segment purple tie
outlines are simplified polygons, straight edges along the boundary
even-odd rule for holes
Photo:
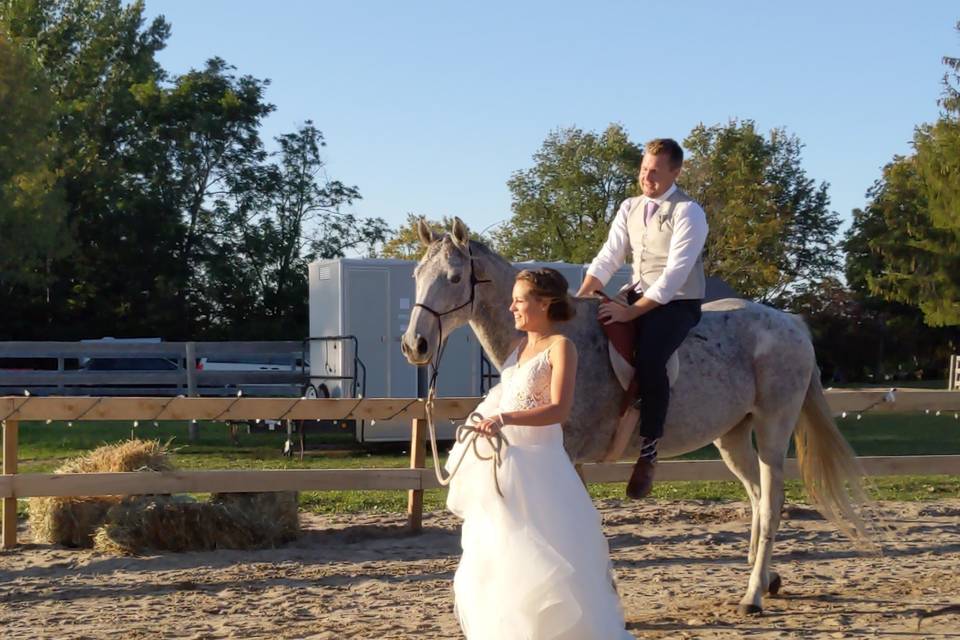
[[[645,205],[645,211],[644,216],[645,224],[649,224],[652,217],[656,211],[659,207],[658,203],[652,200],[648,200]]]

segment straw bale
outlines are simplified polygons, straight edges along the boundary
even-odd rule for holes
[[[35,497],[29,499],[29,525],[33,540],[37,542],[60,544],[70,547],[90,547],[93,543],[93,536],[97,528],[103,523],[110,508],[122,499],[118,496],[98,497]],[[167,445],[154,440],[130,440],[102,446],[84,456],[65,461],[54,473],[126,472],[139,471],[167,471],[173,469]]]
[[[224,549],[243,549],[272,548],[295,539],[299,534],[298,501],[296,492],[251,494],[214,494],[208,502],[188,502],[167,496],[147,496],[126,498],[109,509],[105,523],[96,531],[93,548],[106,553],[123,554],[137,554],[149,550],[162,550],[179,552]]]
[[[116,443],[103,445],[86,455],[66,461],[56,472],[63,473],[133,472],[138,471],[170,471],[174,468],[170,459],[170,452],[168,445],[155,440],[130,439]]]

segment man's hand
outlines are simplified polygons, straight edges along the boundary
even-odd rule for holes
[[[577,297],[585,297],[592,296],[594,291],[603,289],[603,284],[599,279],[590,275],[586,275],[577,293]]]
[[[607,301],[599,305],[598,317],[605,325],[617,322],[630,322],[640,316],[640,310],[636,307],[632,305],[624,305],[614,301]]]

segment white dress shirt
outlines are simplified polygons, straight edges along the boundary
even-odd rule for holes
[[[691,201],[676,204],[672,211],[674,223],[667,263],[663,272],[645,292],[639,283],[634,283],[633,288],[644,296],[661,304],[666,304],[671,301],[686,280],[705,244],[708,228],[705,213],[700,205]],[[629,198],[621,204],[609,231],[607,240],[587,270],[587,274],[597,278],[605,285],[617,269],[621,267],[631,253],[631,247],[628,229],[628,215],[639,200],[640,204],[634,215],[644,215],[646,201],[653,200],[659,206],[678,189],[675,183],[657,199],[644,196]]]

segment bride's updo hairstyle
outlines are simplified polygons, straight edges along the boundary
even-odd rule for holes
[[[537,269],[521,270],[515,280],[527,282],[530,288],[531,295],[550,302],[547,312],[548,318],[552,321],[567,321],[575,316],[575,310],[568,294],[569,284],[562,274],[552,268],[541,268]]]

